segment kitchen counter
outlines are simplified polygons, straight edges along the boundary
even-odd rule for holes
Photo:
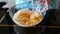
[[[47,11],[47,14],[43,20],[40,24],[36,25],[36,27],[34,29],[36,28],[36,30],[38,30],[37,32],[40,34],[41,32],[39,30],[41,30],[43,28],[44,29],[42,33],[44,32],[44,33],[47,33],[48,30],[48,34],[50,33],[56,33],[56,34],[59,34],[59,28],[60,26],[58,25],[60,23],[60,20],[58,24],[57,22],[59,18],[57,19],[57,17],[59,17],[59,15],[58,14],[60,14],[59,12],[59,10],[55,10],[55,9],[54,10],[49,10],[49,11]],[[14,32],[14,27],[13,26],[10,26],[10,25],[17,25],[11,20],[11,18],[10,18],[9,13],[6,14],[6,16],[5,16],[4,20],[0,23],[1,24],[0,26],[0,30],[1,32],[0,33],[5,34],[6,33],[6,34],[13,34],[14,33],[15,34],[16,32]],[[20,33],[21,33],[27,30],[24,30],[24,28],[23,29],[22,28]],[[9,26],[1,26],[2,24],[6,25],[6,24],[9,25]],[[3,14],[1,11],[0,14]],[[46,29],[43,27],[46,26]],[[33,33],[34,31],[36,32],[35,30],[33,30]],[[31,30],[28,29],[30,32]],[[56,28],[55,30],[54,28]],[[3,31],[4,33],[2,33]],[[17,27],[20,28],[20,27]],[[53,31],[53,32],[50,32]],[[37,27],[39,27],[37,28]],[[38,28],[40,28],[38,29]],[[52,29],[53,28],[53,29]],[[8,32],[8,33],[7,33]]]

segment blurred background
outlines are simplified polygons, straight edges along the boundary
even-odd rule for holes
[[[9,8],[15,5],[16,5],[16,3],[20,4],[18,2],[22,0],[0,0],[0,2],[6,2],[7,4],[3,7],[9,7]],[[60,4],[59,5],[60,1],[60,0],[47,0],[50,7],[51,9],[52,7],[58,9]]]
[[[5,8],[10,8],[15,5],[15,0],[0,0],[0,2],[5,2],[7,4],[3,6],[5,7],[3,8],[7,7]]]
[[[42,23],[39,24],[39,25],[36,26],[42,26],[42,27],[36,27],[36,28],[34,28],[34,30],[33,30],[34,32],[33,33],[35,32],[35,29],[36,29],[39,34],[60,34],[60,0],[47,0],[49,6],[49,10],[47,10],[47,14],[43,20]],[[0,34],[16,34],[17,32],[16,28],[14,28],[14,26],[6,26],[6,25],[15,25],[15,23],[12,21],[10,16],[9,13],[7,13],[7,10],[8,10],[13,7],[14,5],[18,5],[16,3],[18,3],[20,0],[0,0]],[[22,28],[20,33],[24,32],[24,30],[22,31]],[[3,25],[5,25],[4,27]],[[44,26],[46,26],[46,28]],[[40,32],[39,30],[41,30]],[[17,27],[20,28],[20,27]],[[40,28],[40,29],[37,29]],[[30,31],[30,30],[28,29]],[[35,33],[35,34],[37,34]],[[15,29],[15,30],[14,29]],[[42,30],[43,30],[43,31]],[[42,32],[41,31],[42,31]]]

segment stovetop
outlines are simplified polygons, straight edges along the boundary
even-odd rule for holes
[[[58,11],[54,9],[53,11],[52,9],[46,12],[48,13],[46,14],[44,19],[43,20],[40,24],[36,25],[37,26],[36,30],[41,30],[41,27],[40,26],[56,26],[58,25],[54,24],[56,21],[56,13],[54,12]],[[3,27],[5,26],[1,27],[0,25],[0,29],[1,31],[6,33],[9,32],[8,33],[12,34],[16,34],[15,30],[14,32],[14,28],[15,27],[11,26]],[[48,34],[46,33],[50,34],[48,33],[52,34],[52,33],[59,34],[59,30],[60,30],[59,28],[53,29],[55,28],[51,28],[51,29],[46,27],[44,31],[42,32],[39,31],[39,33],[43,34],[41,33],[45,34],[44,33]],[[15,24],[12,20],[9,15],[9,13],[7,13],[5,17],[1,23],[2,24],[15,25]],[[1,30],[5,30],[3,29],[7,29],[4,31]],[[38,27],[39,26],[39,29],[37,29]],[[36,31],[34,30],[33,30],[34,32]],[[6,31],[8,32],[4,32]],[[55,21],[55,22],[54,23],[54,21]],[[35,28],[34,27],[34,29],[35,29]],[[44,28],[43,27],[43,29],[44,29]],[[21,30],[22,30],[22,29],[21,28]],[[24,30],[23,29],[23,31],[24,31]],[[48,31],[49,31],[50,32],[48,32]]]
[[[60,26],[60,20],[59,22],[60,17],[59,19],[60,15],[59,17],[60,13],[59,14],[60,10],[53,9],[49,9],[51,10],[48,10],[46,15],[45,16],[43,20],[40,24],[36,25],[37,26],[36,29],[35,27],[33,31],[34,31],[36,30],[35,29],[39,31],[38,33],[40,34],[42,32],[40,31],[41,29],[40,25],[41,26],[43,26],[43,31],[42,33],[45,34],[49,33],[47,34],[54,34],[52,33],[56,34],[60,34],[60,30],[59,32],[60,29],[58,28],[48,28],[47,26]],[[3,26],[0,26],[0,33],[5,34],[5,33],[8,34],[16,34],[15,30],[14,32],[14,27],[12,26],[5,26],[7,27]],[[5,24],[12,25],[16,25],[12,20],[9,15],[9,13],[7,13],[3,20],[0,24],[1,25],[2,24],[7,25]],[[1,13],[0,11],[0,16],[1,18],[4,14],[8,9],[9,8],[0,8]],[[45,29],[44,26],[46,26],[46,27]],[[24,29],[22,32],[25,31]],[[30,31],[29,28],[28,30]],[[38,27],[39,26],[39,29]]]

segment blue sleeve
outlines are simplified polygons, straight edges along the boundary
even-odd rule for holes
[[[33,8],[31,7],[37,8],[36,1],[37,0],[34,0],[34,6],[32,6],[32,2],[31,2],[27,0],[16,0],[16,7],[17,9],[26,8]],[[39,6],[40,8],[41,11],[44,7],[45,6]]]
[[[32,8],[32,3],[30,2],[27,1],[29,0],[16,0],[16,7],[17,9],[24,8]]]

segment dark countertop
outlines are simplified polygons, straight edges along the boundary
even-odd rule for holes
[[[60,15],[59,17],[60,13],[59,12],[60,10],[54,10],[56,9],[47,11],[47,14],[41,23],[35,26],[58,26],[58,24],[60,25],[59,22],[60,24],[60,21],[58,21],[60,18],[59,19]],[[59,29],[60,30],[59,28],[53,29],[55,28],[47,28],[42,32],[40,32],[41,28],[42,27],[36,28],[38,27],[34,28],[32,29],[34,29],[33,32],[36,32],[35,29],[39,31],[36,31],[40,34],[43,34],[41,33],[46,34],[44,33],[48,34],[46,33],[50,34],[54,34],[52,33],[56,34],[60,34],[59,31],[60,33]],[[0,26],[0,33],[5,34],[6,32],[6,34],[10,34],[14,33],[15,34],[14,29],[14,27],[12,26]],[[8,12],[1,24],[6,24],[11,25],[15,24],[11,19],[9,15],[9,14]],[[23,29],[25,28],[22,29],[24,30],[20,29],[22,31],[19,33],[25,32],[23,31],[27,31]],[[3,16],[4,11],[1,11],[0,14],[2,14]],[[28,31],[32,31],[30,30],[28,29]],[[15,27],[15,29],[16,29],[16,28]],[[18,29],[18,28],[17,27],[17,29]],[[5,33],[3,33],[3,32],[4,32]],[[57,22],[58,22],[58,23],[57,23]]]

